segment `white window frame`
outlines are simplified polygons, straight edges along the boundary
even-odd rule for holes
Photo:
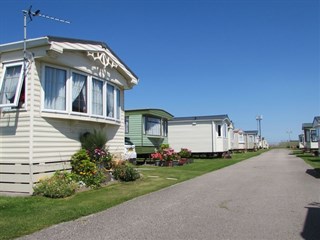
[[[116,100],[115,103],[116,119],[120,121],[121,117],[121,92],[119,88],[115,87],[115,91],[116,97],[115,95]]]
[[[65,113],[69,112],[69,100],[70,96],[68,92],[68,87],[70,80],[70,74],[69,69],[58,66],[47,64],[46,63],[43,67],[42,72],[42,76],[43,76],[41,80],[42,84],[41,93],[41,102],[42,100],[41,106],[41,110],[47,112],[61,113]],[[45,82],[45,68],[48,67],[66,71],[66,82],[65,86],[66,90],[66,103],[65,110],[53,109],[51,109],[45,108],[45,91],[44,87],[46,83]]]
[[[90,79],[89,77],[89,90],[91,97],[89,101],[90,103],[90,108],[91,110],[90,115],[91,115],[95,117],[104,118],[104,117],[106,114],[106,110],[104,106],[105,106],[106,98],[106,90],[105,92],[106,85],[106,81],[100,79],[94,76],[93,75]],[[102,115],[100,115],[93,113],[93,83],[94,81],[98,81],[102,82]]]
[[[89,89],[89,76],[86,74],[82,72],[72,70],[70,76],[70,81],[71,87],[69,90],[70,94],[70,106],[71,114],[80,115],[89,115],[91,106],[91,93]],[[73,102],[72,102],[73,82],[73,74],[76,74],[87,77],[86,78],[86,95],[87,93],[86,100],[87,100],[86,105],[86,112],[74,111],[73,112],[72,106]],[[91,78],[90,81],[91,83]]]
[[[12,67],[21,66],[21,71],[19,77],[18,82],[15,93],[14,99],[15,100],[11,103],[0,104],[0,108],[7,107],[16,107],[18,106],[21,92],[23,83],[23,77],[24,67],[23,62],[17,62],[13,63],[3,64],[3,71],[0,84],[0,92],[2,89],[2,87],[4,83],[4,79],[7,69],[7,68]]]
[[[111,120],[116,122],[120,122],[121,116],[121,90],[117,85],[113,84],[108,81],[92,75],[74,69],[61,67],[57,65],[44,64],[42,68],[42,76],[43,76],[41,80],[44,87],[45,81],[45,68],[48,67],[66,71],[66,110],[61,111],[61,110],[50,109],[46,109],[44,106],[45,89],[42,86],[41,93],[41,97],[42,101],[41,105],[41,109],[43,112],[60,113],[68,114],[73,115],[78,115],[90,117],[99,118],[107,120]],[[86,76],[87,96],[87,104],[86,102],[87,112],[82,112],[72,111],[72,77],[73,73],[79,74],[85,76]],[[92,98],[93,80],[97,80],[103,82],[103,115],[98,115],[93,113],[92,102]],[[107,116],[107,85],[111,85],[113,88],[113,99],[114,105],[113,114],[112,118]]]

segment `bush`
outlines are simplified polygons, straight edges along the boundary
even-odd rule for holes
[[[86,186],[96,188],[100,187],[102,182],[105,180],[105,176],[102,170],[98,170],[97,166],[95,163],[91,162],[89,156],[86,151],[85,149],[81,149],[71,157],[71,160],[72,172],[78,175],[77,179],[78,181],[82,181],[84,182]]]
[[[99,149],[104,149],[107,141],[107,137],[105,133],[101,131],[97,132],[95,129],[93,133],[86,132],[80,136],[80,141],[82,145],[82,149],[83,148],[90,151],[90,152],[94,152],[94,149],[98,148]]]
[[[140,178],[140,176],[139,172],[132,167],[128,165],[117,165],[114,169],[113,175],[116,180],[127,181],[125,182],[131,181],[135,181],[135,180]]]
[[[65,171],[56,171],[54,175],[52,177],[41,180],[35,185],[34,190],[34,195],[39,195],[52,198],[62,198],[70,196],[75,193],[76,189],[77,189],[78,185],[72,178],[72,174],[69,173]]]

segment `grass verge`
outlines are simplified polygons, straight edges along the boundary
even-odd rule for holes
[[[196,159],[194,163],[177,167],[165,167],[143,166],[137,167],[142,174],[142,178],[134,182],[125,183],[116,182],[99,189],[78,193],[73,196],[63,199],[52,199],[38,196],[26,197],[0,197],[0,240],[11,239],[21,236],[26,235],[58,223],[72,220],[107,209],[111,207],[145,194],[156,191],[169,186],[204,174],[239,162],[254,156],[261,154],[264,150],[257,152],[250,152],[238,154],[234,154],[232,159],[212,159],[208,160],[202,159]]]
[[[304,153],[300,150],[296,150],[292,153],[298,157],[302,158],[303,160],[317,171],[320,173],[320,158],[319,156],[315,156],[311,153]]]

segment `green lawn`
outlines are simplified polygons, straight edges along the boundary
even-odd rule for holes
[[[236,163],[257,155],[265,151],[261,151],[257,152],[251,152],[239,154],[234,154],[232,159],[212,159],[208,160],[202,159],[196,159],[194,163],[183,166],[171,167],[137,166],[143,177],[135,182],[123,183],[115,182],[97,190],[92,190],[84,192],[80,192],[71,197],[63,199],[52,199],[38,196],[26,197],[0,197],[0,239],[11,239],[31,233],[55,224],[76,219],[80,217],[101,211],[126,201],[137,197],[195,177]]]
[[[300,150],[296,150],[292,153],[294,154],[298,157],[302,158],[303,160],[315,169],[320,172],[320,157],[318,156],[314,156],[313,154],[309,153],[304,153]]]

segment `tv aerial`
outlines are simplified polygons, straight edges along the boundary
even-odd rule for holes
[[[57,21],[61,23],[70,24],[71,22],[66,20],[55,17],[50,16],[46,15],[40,13],[40,10],[36,10],[34,13],[32,10],[32,5],[31,5],[28,10],[22,10],[24,18],[24,37],[23,46],[24,64],[24,69],[26,69],[26,62],[28,57],[27,54],[32,58],[32,54],[31,53],[27,53],[26,48],[27,30],[27,18],[29,18],[29,22],[33,21],[33,17],[42,17],[50,20]]]

